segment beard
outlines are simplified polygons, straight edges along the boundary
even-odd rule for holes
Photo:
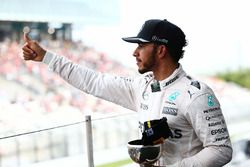
[[[138,72],[141,74],[143,74],[147,72],[152,71],[152,70],[155,65],[156,61],[155,62],[156,55],[157,47],[155,46],[152,51],[152,52],[148,58],[142,65],[142,67],[138,69]]]

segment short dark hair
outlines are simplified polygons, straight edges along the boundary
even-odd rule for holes
[[[181,58],[183,58],[185,50],[184,51],[184,47],[188,45],[188,43],[186,39],[186,37],[184,33],[180,28],[179,31],[179,32],[177,36],[175,36],[175,39],[172,44],[171,42],[167,44],[166,45],[171,56],[176,63],[178,63]]]

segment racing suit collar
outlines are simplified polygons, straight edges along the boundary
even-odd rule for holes
[[[166,88],[174,83],[181,78],[186,75],[186,74],[181,65],[180,63],[179,66],[170,76],[163,80],[159,81],[161,90],[166,89]]]

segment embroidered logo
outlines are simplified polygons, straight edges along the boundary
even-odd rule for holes
[[[195,93],[192,93],[189,89],[188,92],[190,96],[190,100],[192,97]]]
[[[214,104],[214,98],[211,94],[209,97],[208,95],[208,103],[207,101],[208,106],[214,106],[215,102]]]
[[[149,98],[149,93],[145,91],[144,93],[143,91],[142,97],[144,100],[148,100]]]
[[[168,82],[165,83],[164,87],[165,87],[176,81],[179,77],[178,75],[176,76],[168,81]]]
[[[172,102],[176,100],[177,96],[181,95],[180,94],[179,92],[175,92],[171,94],[168,98],[168,100]]]

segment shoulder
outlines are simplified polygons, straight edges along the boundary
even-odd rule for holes
[[[204,98],[206,99],[210,97],[214,97],[215,99],[215,95],[212,89],[205,83],[204,82],[192,77],[187,75],[188,76],[183,77],[181,81],[179,83],[179,88],[182,89],[183,101],[186,101],[182,104],[186,106],[186,107],[189,105],[194,101],[198,99]]]
[[[202,81],[196,79],[188,76],[186,76],[183,80],[182,84],[183,84],[182,92],[182,96],[179,101],[180,101],[180,105],[183,112],[184,116],[195,114],[201,114],[211,111],[209,110],[219,112],[221,111],[220,104],[220,103],[211,87]]]
[[[207,84],[200,80],[194,78],[188,75],[182,80],[184,80],[186,87],[187,92],[191,92],[197,94],[197,96],[208,93],[213,93],[213,91]]]

